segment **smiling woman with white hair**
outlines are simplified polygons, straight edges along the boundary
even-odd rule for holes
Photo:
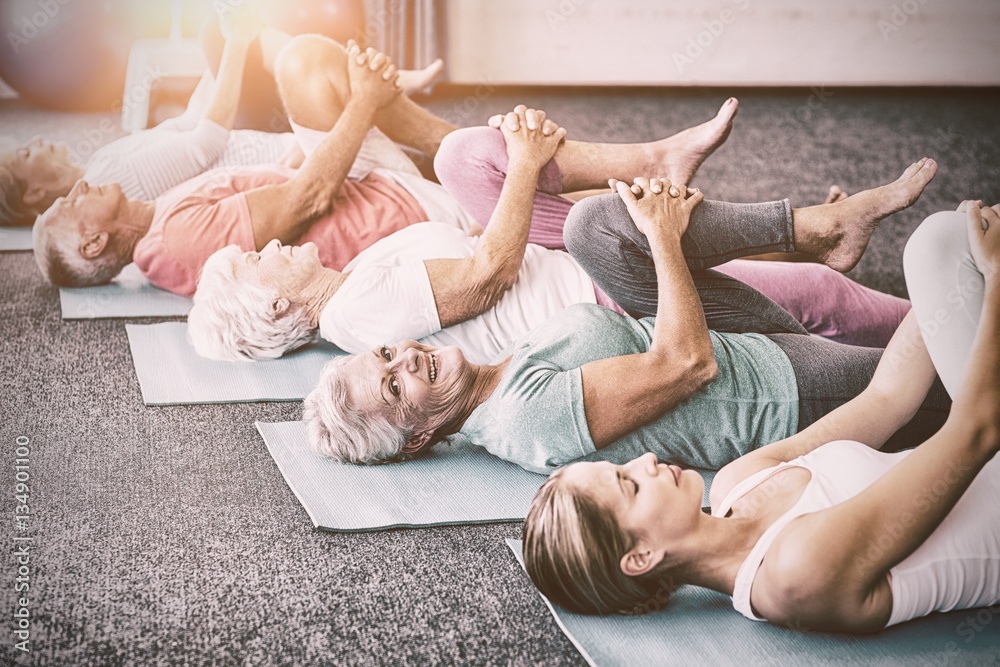
[[[616,186],[636,229],[648,238],[657,278],[658,315],[637,320],[592,304],[572,305],[513,342],[506,350],[485,363],[475,362],[456,345],[436,346],[407,339],[330,363],[303,405],[312,450],[345,462],[374,463],[417,455],[454,434],[526,469],[546,473],[575,460],[626,460],[647,451],[669,460],[704,469],[716,469],[751,450],[791,435],[858,395],[870,380],[883,350],[843,345],[804,334],[723,333],[709,330],[680,243],[702,194],[665,181],[639,179],[640,197],[622,182]],[[880,207],[914,199],[934,171],[921,160],[873,199]],[[942,422],[949,402],[939,386],[893,443],[933,432]],[[864,244],[842,249],[859,256]]]

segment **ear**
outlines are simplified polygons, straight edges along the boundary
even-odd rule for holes
[[[36,186],[34,186],[27,189],[22,196],[22,201],[24,205],[30,208],[39,204],[46,197],[46,192],[44,188]]]
[[[425,447],[430,442],[433,437],[433,432],[426,431],[413,434],[407,441],[401,451],[406,454],[416,453]]]
[[[654,551],[639,544],[623,556],[621,560],[620,565],[622,572],[628,576],[634,577],[648,573],[662,561],[663,557],[663,553]]]
[[[290,302],[287,298],[281,297],[274,301],[273,306],[274,313],[276,317],[281,317],[287,312],[290,307]]]
[[[106,248],[110,239],[110,234],[106,231],[100,231],[84,236],[80,248],[80,253],[85,259],[92,260],[100,256]]]

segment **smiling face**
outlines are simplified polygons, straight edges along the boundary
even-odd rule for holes
[[[10,168],[18,180],[25,184],[24,191],[24,204],[40,212],[48,208],[58,197],[66,195],[79,174],[79,170],[70,157],[68,147],[64,144],[36,139],[27,143],[5,156]]]
[[[259,252],[246,252],[234,257],[232,261],[233,274],[239,281],[245,281],[275,290],[279,297],[287,299],[293,304],[300,302],[303,295],[325,270],[318,256],[318,247],[313,243],[307,243],[302,246],[283,246],[278,240],[273,240]]]
[[[412,341],[403,341],[391,346],[380,346],[367,353],[358,354],[345,364],[343,371],[348,379],[348,400],[365,414],[382,414],[395,424],[402,425],[415,431],[432,433],[448,423],[455,411],[461,398],[471,392],[475,376],[475,370],[458,347],[435,348]]]
[[[575,494],[586,494],[613,517],[623,533],[633,536],[637,549],[651,548],[654,552],[669,551],[670,545],[694,529],[700,516],[704,489],[704,483],[699,473],[659,462],[653,454],[647,453],[623,465],[617,465],[607,462],[583,462],[569,466],[562,471],[560,482],[568,486]]]

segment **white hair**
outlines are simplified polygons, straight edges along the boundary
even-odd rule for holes
[[[325,365],[318,384],[305,399],[303,407],[303,420],[306,424],[308,444],[314,453],[343,462],[358,464],[371,464],[408,459],[412,456],[403,452],[403,448],[412,434],[408,429],[395,425],[382,414],[366,414],[350,403],[344,366],[353,356],[346,356],[333,359]]]
[[[36,263],[45,278],[51,283],[60,287],[87,287],[108,284],[131,261],[131,257],[122,257],[114,238],[110,239],[103,252],[97,258],[87,259],[79,253],[80,240],[79,234],[51,234],[49,229],[59,223],[59,211],[53,206],[39,217],[33,228],[33,246]]]
[[[275,304],[279,297],[277,290],[237,279],[233,269],[234,260],[244,252],[238,245],[230,245],[212,254],[203,267],[194,298],[194,304],[188,316],[188,338],[199,355],[211,359],[237,361],[272,359],[317,339],[317,332],[304,308],[294,304],[286,312],[276,313]]]

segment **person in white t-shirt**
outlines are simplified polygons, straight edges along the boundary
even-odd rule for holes
[[[595,302],[622,313],[621,309],[597,287],[575,259],[563,251],[531,243],[541,179],[571,182],[580,178],[571,152],[587,152],[562,142],[566,132],[540,112],[519,107],[504,118],[499,130],[482,128],[504,138],[509,161],[497,204],[482,236],[471,235],[442,222],[418,223],[389,235],[363,251],[340,272],[321,267],[314,244],[292,247],[273,242],[258,253],[231,246],[217,252],[205,263],[188,320],[189,338],[199,355],[214,359],[251,360],[274,358],[314,340],[318,334],[351,354],[370,350],[371,346],[403,339],[421,339],[432,345],[460,345],[469,359],[485,364],[516,339],[570,305]],[[843,217],[854,222],[850,201],[793,211],[786,201],[763,204],[704,203],[687,233],[693,245],[711,240],[712,249],[736,257],[743,248],[760,248],[760,236],[778,237],[791,233],[793,213],[799,232],[810,226],[820,235]],[[739,281],[728,279],[726,298],[739,298],[742,312],[753,312],[762,332],[806,333],[802,326],[780,306]],[[447,137],[437,159],[448,159],[452,137],[462,147],[461,130]],[[734,218],[741,221],[738,234],[732,230]],[[689,260],[694,268],[706,268],[696,261]],[[588,158],[586,165],[602,164]],[[797,248],[809,252],[808,244]]]

